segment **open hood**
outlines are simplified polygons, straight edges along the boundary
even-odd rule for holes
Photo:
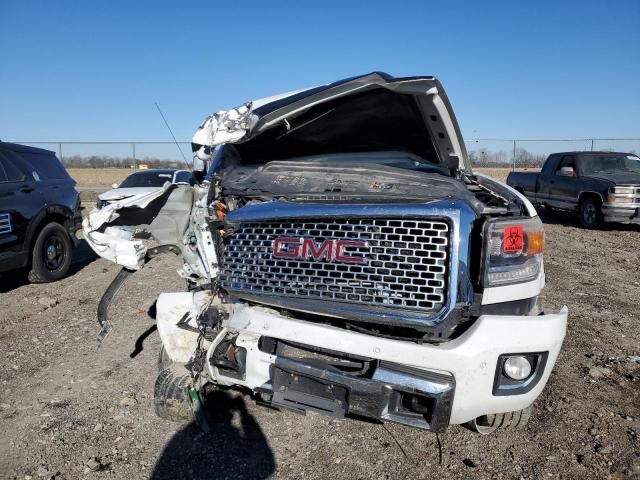
[[[234,143],[243,163],[260,164],[271,161],[338,153],[394,151],[406,151],[429,163],[451,170],[472,171],[455,116],[442,86],[435,77],[415,77],[395,78],[384,73],[377,72],[344,80],[327,85],[253,101],[231,110],[216,112],[203,122],[193,136],[193,150],[202,154],[223,143]]]

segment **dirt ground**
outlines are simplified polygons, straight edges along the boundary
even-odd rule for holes
[[[560,358],[526,430],[481,436],[456,426],[440,436],[441,459],[435,434],[392,424],[376,424],[275,411],[255,404],[249,396],[221,393],[211,400],[216,405],[213,432],[205,435],[196,425],[180,425],[158,419],[153,412],[152,399],[159,341],[147,312],[158,292],[183,290],[184,285],[175,272],[178,258],[159,257],[134,276],[111,309],[115,329],[100,348],[95,339],[98,330],[95,318],[98,300],[117,272],[117,266],[93,256],[85,243],[77,249],[72,276],[51,285],[29,285],[11,276],[0,280],[0,478],[172,479],[177,478],[321,478],[370,479],[427,478],[539,479],[544,478],[640,478],[640,335],[638,305],[640,298],[640,227],[613,226],[597,232],[579,229],[570,218],[545,218],[547,232],[545,310],[557,311],[566,304],[570,312],[568,332]]]
[[[127,168],[68,168],[67,170],[70,175],[77,183],[81,187],[92,186],[107,187],[111,188],[111,185],[115,183],[120,183],[129,175],[134,171]]]

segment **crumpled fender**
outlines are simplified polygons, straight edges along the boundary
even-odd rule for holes
[[[253,107],[251,102],[234,109],[223,111],[219,111],[206,118],[193,135],[192,142],[198,145],[214,147],[223,143],[233,143],[238,141],[245,136],[251,125],[253,118],[251,113]]]
[[[82,225],[84,238],[95,253],[104,258],[131,270],[137,270],[143,266],[147,249],[141,240],[132,240],[132,232],[116,227],[107,227],[102,231],[97,231],[105,225],[120,217],[119,210],[128,207],[134,207],[145,208],[154,200],[165,194],[171,186],[171,182],[166,182],[160,190],[143,193],[119,200],[100,209],[93,209],[83,221]]]

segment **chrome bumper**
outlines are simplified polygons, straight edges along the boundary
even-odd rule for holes
[[[628,223],[636,223],[640,224],[640,205],[632,205],[626,206],[620,205],[604,204],[602,207],[602,213],[605,222]]]
[[[233,309],[226,328],[237,333],[236,346],[246,350],[246,371],[243,379],[225,377],[213,366],[209,366],[209,376],[222,385],[242,385],[257,391],[272,389],[274,367],[290,373],[301,373],[300,367],[317,378],[319,372],[294,364],[260,348],[260,339],[266,337],[359,357],[375,359],[381,365],[399,365],[420,373],[427,382],[431,381],[434,387],[442,384],[429,379],[434,375],[443,375],[451,379],[445,383],[455,388],[448,424],[461,424],[486,414],[516,411],[528,407],[542,392],[558,355],[565,335],[567,318],[567,308],[556,314],[533,316],[484,315],[478,318],[466,332],[456,339],[437,345],[382,338],[325,325],[284,317],[271,309],[238,304]],[[536,384],[526,392],[510,395],[496,395],[493,391],[499,357],[505,354],[520,354],[530,352],[547,352],[546,362]],[[399,383],[387,383],[388,388],[399,390],[417,385],[414,380],[401,380],[403,376],[395,376]],[[387,419],[397,421],[390,412],[382,409]]]

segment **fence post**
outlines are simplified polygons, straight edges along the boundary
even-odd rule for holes
[[[135,143],[132,143],[133,162],[133,170],[136,170],[136,148]]]
[[[516,167],[516,145],[517,141],[515,140],[513,140],[513,166],[512,171],[515,171]]]

